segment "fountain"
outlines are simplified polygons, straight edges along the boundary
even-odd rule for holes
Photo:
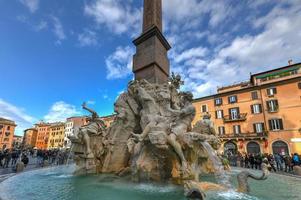
[[[169,75],[169,63],[167,57],[167,52],[170,46],[162,33],[162,27],[161,0],[144,0],[143,34],[133,42],[137,47],[137,52],[134,56],[134,68],[135,80],[129,82],[126,92],[119,96],[114,106],[117,118],[108,128],[95,111],[87,107],[85,103],[81,106],[92,114],[88,124],[80,128],[75,137],[71,137],[73,154],[75,165],[68,165],[64,167],[49,168],[27,172],[10,178],[0,184],[0,199],[7,200],[14,199],[18,200],[47,199],[79,200],[92,199],[136,200],[141,199],[173,200],[186,198],[219,200],[232,199],[255,199],[268,200],[288,199],[297,200],[301,194],[300,190],[291,191],[290,185],[301,188],[300,181],[287,177],[272,176],[264,182],[247,182],[248,177],[264,180],[268,177],[267,164],[263,165],[264,173],[260,176],[257,172],[233,170],[229,172],[224,171],[222,164],[216,153],[220,146],[220,141],[208,114],[192,127],[191,123],[195,116],[195,109],[192,104],[193,96],[190,92],[179,92],[180,86],[184,84],[179,75]],[[252,191],[248,190],[251,185]],[[238,186],[238,190],[234,189]]]

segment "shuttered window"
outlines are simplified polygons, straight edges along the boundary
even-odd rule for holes
[[[239,125],[235,125],[234,124],[233,129],[234,134],[240,134],[241,132],[241,126]]]
[[[216,119],[222,119],[224,117],[223,110],[217,110],[216,113]]]
[[[283,123],[282,119],[272,119],[270,120],[269,121],[269,129],[273,131],[283,130]]]
[[[222,102],[222,98],[216,98],[214,101],[216,106],[222,105],[223,101]]]
[[[254,133],[262,133],[264,130],[264,123],[257,123],[253,124]]]
[[[275,88],[268,88],[267,90],[267,94],[268,96],[272,96],[276,94],[277,94],[277,89]]]
[[[202,105],[202,107],[201,108],[203,113],[208,112],[208,110],[207,105]]]
[[[235,95],[231,96],[229,96],[228,99],[229,103],[236,103],[237,101],[237,96]]]
[[[225,127],[223,126],[222,126],[218,127],[219,136],[220,135],[224,135],[225,133]]]
[[[269,100],[271,101],[267,101],[267,107],[269,112],[274,112],[278,111],[279,106],[278,101],[279,100]]]
[[[251,105],[251,110],[252,114],[257,114],[262,113],[262,105],[260,104],[254,104],[256,105]]]
[[[259,99],[258,98],[258,92],[256,91],[255,91],[251,92],[252,101],[253,100]]]

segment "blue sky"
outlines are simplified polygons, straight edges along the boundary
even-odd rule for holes
[[[131,41],[141,33],[142,6],[142,0],[0,0],[0,116],[15,120],[18,125],[17,133],[21,134],[24,129],[41,119],[52,122],[62,120],[69,116],[85,114],[80,108],[81,102],[86,101],[102,115],[107,115],[113,113],[113,104],[116,98],[125,88],[128,81],[132,79],[131,69],[132,65],[132,59],[135,49]],[[179,73],[183,76],[185,83],[183,90],[190,90],[198,97],[214,93],[217,87],[248,79],[249,74],[287,65],[287,61],[292,58],[294,62],[301,62],[301,0],[246,0],[242,1],[228,0],[163,0],[164,32],[173,48],[169,53],[172,71]]]

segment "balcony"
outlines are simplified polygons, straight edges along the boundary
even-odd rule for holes
[[[240,140],[238,139],[245,140],[262,139],[267,139],[268,137],[268,132],[264,131],[266,132],[258,133],[244,133],[236,134],[230,133],[232,134],[219,135],[219,138],[223,140],[228,140],[235,139]]]
[[[230,115],[224,116],[223,120],[224,120],[225,123],[230,122],[245,121],[247,116],[247,113],[241,113],[236,116],[235,117]]]

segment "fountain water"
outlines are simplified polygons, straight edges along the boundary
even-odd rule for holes
[[[217,179],[218,183],[229,189],[233,187],[232,186],[230,180],[230,176],[224,169],[224,167],[220,159],[217,155],[215,151],[208,142],[201,142],[201,143],[205,149],[206,149],[209,156],[209,158],[213,164],[215,171],[216,181]]]

